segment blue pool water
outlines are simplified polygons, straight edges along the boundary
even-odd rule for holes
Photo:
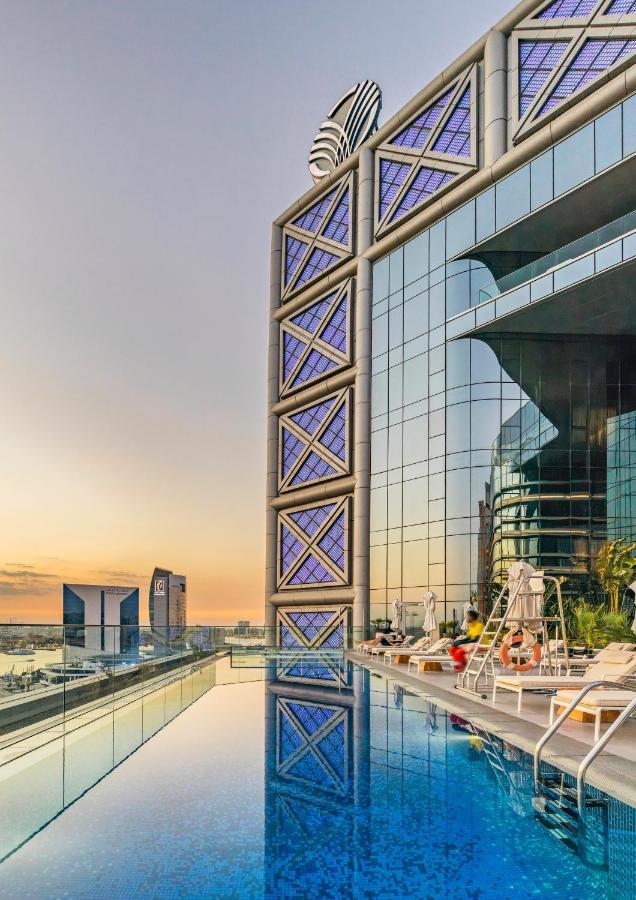
[[[635,811],[615,801],[591,811],[587,859],[568,847],[539,822],[532,806],[532,774],[529,760],[511,746],[471,730],[471,726],[386,678],[355,668],[343,690],[307,686],[292,680],[240,684],[213,688],[0,865],[0,898],[46,900],[57,898],[301,898],[479,898],[556,897],[575,900],[602,896],[618,900],[635,897],[636,871]]]

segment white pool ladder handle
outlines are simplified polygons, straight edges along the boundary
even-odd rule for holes
[[[621,713],[619,717],[615,720],[601,737],[582,761],[577,772],[577,804],[579,815],[583,816],[585,809],[585,782],[587,771],[590,765],[609,742],[614,735],[636,708],[636,695],[627,707]]]
[[[544,747],[553,736],[561,727],[580,702],[591,690],[601,687],[607,687],[615,690],[617,686],[616,682],[600,680],[586,684],[545,733],[537,743],[534,752],[534,780],[535,792],[540,793],[540,771],[541,755]],[[579,814],[583,815],[585,811],[584,793],[585,789],[585,776],[590,765],[603,749],[616,732],[636,708],[636,695],[630,703],[616,720],[593,746],[580,765],[577,774],[577,803]],[[636,693],[636,688],[628,685],[620,685],[621,689],[630,690]]]

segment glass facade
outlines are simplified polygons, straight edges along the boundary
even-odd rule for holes
[[[396,596],[411,604],[407,625],[419,625],[417,602],[429,588],[438,595],[440,621],[461,620],[463,604],[472,599],[484,604],[512,561],[522,558],[539,568],[566,576],[565,591],[574,594],[587,587],[598,546],[613,535],[634,539],[636,436],[636,337],[562,333],[534,328],[531,333],[488,333],[482,338],[456,338],[449,319],[478,304],[482,288],[497,275],[470,251],[479,241],[520,219],[634,151],[635,98],[631,98],[517,171],[374,265],[371,505],[371,621],[386,617]]]

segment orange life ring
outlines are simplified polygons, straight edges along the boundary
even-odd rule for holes
[[[532,648],[532,656],[526,663],[513,664],[510,659],[509,647],[513,645],[523,643],[524,639],[523,635],[508,636],[502,644],[499,651],[499,657],[501,662],[504,667],[513,671],[521,672],[530,670],[536,667],[541,661],[541,646],[535,641]]]

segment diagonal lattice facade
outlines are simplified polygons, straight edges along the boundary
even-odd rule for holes
[[[536,19],[565,19],[582,17],[586,17],[591,14],[599,0],[555,0],[537,14]]]
[[[544,85],[564,55],[569,45],[569,41],[555,40],[520,40],[519,45],[519,115],[523,116],[531,106],[532,102]]]
[[[588,38],[574,58],[568,65],[565,72],[551,92],[539,111],[539,117],[552,110],[573,93],[583,88],[623,59],[636,53],[636,39],[618,39]]]
[[[331,188],[299,215],[292,218],[283,231],[282,275],[283,302],[295,295],[353,254],[353,183],[351,178],[345,178],[335,188]]]
[[[516,88],[512,100],[512,117],[513,139],[516,143],[600,86],[611,76],[620,73],[636,54],[636,36],[633,25],[626,25],[636,14],[636,3],[632,0],[554,0],[539,7],[537,11],[519,25],[513,34],[511,68],[515,74]]]
[[[350,435],[349,431],[350,415],[351,389],[347,388],[316,403],[311,403],[288,415],[281,416],[279,420],[279,490],[283,492],[309,484],[344,476],[350,474]]]
[[[278,555],[279,590],[288,590],[300,587],[329,586],[345,585],[349,583],[349,529],[350,501],[348,497],[340,497],[331,501],[289,508],[279,512],[278,519],[279,548]]]
[[[349,713],[346,708],[328,705],[320,702],[310,702],[288,698],[279,698],[276,703],[277,741],[276,775],[281,779],[330,793],[343,794],[347,791],[349,775],[349,751],[348,747]]]
[[[376,156],[376,203],[375,207],[376,233],[381,235],[413,210],[423,206],[454,181],[473,172],[477,165],[477,122],[476,117],[477,71],[473,66],[442,91],[408,122],[382,143]]]
[[[279,379],[281,396],[293,393],[351,365],[352,356],[351,323],[351,306],[352,282],[346,283],[310,303],[300,311],[282,320],[280,327],[280,362]]]
[[[277,621],[279,646],[287,650],[299,649],[308,650],[330,649],[335,650],[343,648],[343,632],[347,618],[347,608],[342,606],[310,607],[299,608],[279,608]]]

